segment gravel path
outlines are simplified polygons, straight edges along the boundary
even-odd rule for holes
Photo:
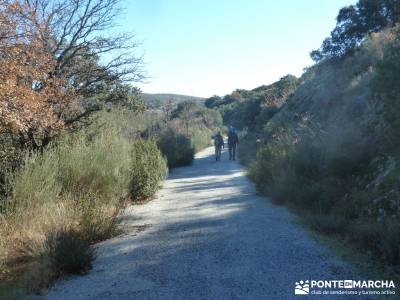
[[[295,217],[284,208],[272,205],[268,199],[256,196],[254,186],[246,177],[238,163],[227,160],[227,152],[223,153],[221,163],[212,160],[213,148],[208,148],[197,155],[194,165],[174,170],[155,200],[143,205],[130,207],[125,212],[125,224],[128,229],[126,234],[104,242],[98,245],[98,257],[91,272],[85,276],[70,277],[58,282],[44,298],[49,299],[211,299],[294,299],[294,282],[304,279],[355,279],[350,266],[336,257],[327,249],[309,237],[306,231],[295,223]],[[331,299],[328,295],[321,299]],[[350,295],[343,299],[353,299]]]

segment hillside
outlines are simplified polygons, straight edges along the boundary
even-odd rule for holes
[[[325,234],[339,236],[358,249],[366,251],[385,264],[392,266],[400,263],[399,231],[400,207],[400,178],[398,91],[400,30],[395,28],[371,34],[355,52],[337,59],[324,60],[307,69],[301,77],[288,86],[286,77],[271,85],[259,89],[275,91],[270,96],[274,99],[280,99],[273,110],[267,109],[265,96],[258,96],[251,92],[237,91],[220,99],[236,98],[229,103],[222,101],[214,106],[222,112],[226,125],[233,124],[243,131],[241,146],[242,162],[249,166],[249,173],[261,193],[272,197],[274,201],[295,208],[312,228]],[[282,94],[282,86],[286,86],[286,92]],[[213,102],[208,98],[206,105]]]
[[[164,103],[170,101],[176,104],[179,103],[187,101],[192,101],[197,102],[202,104],[204,102],[205,98],[198,97],[178,94],[160,93],[156,94],[142,93],[142,97],[146,104],[149,106],[153,108],[157,108],[158,107]]]
[[[283,77],[278,81],[269,85],[263,85],[251,90],[237,89],[230,94],[222,97],[216,96],[206,99],[205,103],[206,107],[220,110],[223,114],[224,122],[228,125],[233,125],[238,128],[247,129],[253,132],[260,130],[259,126],[263,126],[283,105],[286,101],[289,95],[293,93],[299,82],[298,78],[292,75],[288,75]]]

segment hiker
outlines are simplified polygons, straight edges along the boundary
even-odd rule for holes
[[[228,142],[229,156],[229,160],[235,160],[236,158],[236,149],[237,145],[239,142],[238,136],[233,126],[230,126],[228,134]]]
[[[224,143],[223,138],[220,132],[217,133],[217,134],[213,136],[215,149],[215,155],[216,161],[219,161],[221,157],[221,152],[223,147],[224,149]]]

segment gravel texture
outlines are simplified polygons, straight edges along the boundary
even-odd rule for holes
[[[309,279],[355,279],[353,268],[338,258],[333,253],[310,237],[305,229],[296,224],[296,218],[283,207],[272,205],[269,199],[257,196],[254,187],[237,162],[229,161],[225,150],[220,162],[213,161],[213,148],[208,148],[197,155],[193,166],[173,170],[156,199],[143,205],[133,206],[124,211],[124,224],[127,229],[126,234],[98,244],[98,256],[93,269],[86,276],[73,276],[57,282],[44,298],[49,299],[198,299],[295,299],[303,297],[294,295],[295,281]],[[345,296],[344,299],[365,299],[361,296]],[[329,295],[320,299],[332,299]]]

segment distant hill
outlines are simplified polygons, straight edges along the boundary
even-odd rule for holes
[[[198,97],[185,95],[175,94],[162,93],[156,94],[142,93],[143,100],[144,100],[147,105],[154,108],[159,107],[164,103],[168,101],[172,101],[174,103],[179,103],[187,101],[192,101],[204,104],[205,98]]]

